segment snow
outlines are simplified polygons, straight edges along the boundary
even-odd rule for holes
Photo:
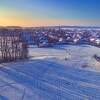
[[[46,58],[62,58],[63,60],[64,56],[65,54],[66,56],[66,51],[64,50],[59,50],[58,48],[58,50],[54,48],[35,48],[28,50],[30,51],[29,54],[32,58],[32,59],[36,59],[43,58],[41,59]]]
[[[34,47],[28,50],[30,51],[29,54],[32,58],[30,59],[47,59],[51,60],[55,62],[57,62],[64,65],[75,67],[82,68],[82,66],[86,65],[88,67],[84,68],[87,70],[91,70],[98,71],[100,72],[100,62],[96,61],[93,56],[96,54],[100,56],[100,48],[88,45],[55,45],[54,47],[48,48],[40,48]],[[66,59],[68,60],[65,60]],[[74,66],[75,65],[77,66]]]
[[[100,100],[100,73],[99,62],[95,61],[92,56],[96,53],[96,54],[100,54],[100,49],[96,47],[85,45],[80,46],[80,45],[75,46],[69,45],[57,45],[51,48],[36,48],[38,47],[29,48],[29,55],[31,56],[30,60],[20,61],[21,62],[16,62],[1,64],[0,67],[0,100]],[[87,63],[89,67],[85,68],[82,68],[82,64],[83,65]],[[67,58],[67,60],[64,59]]]

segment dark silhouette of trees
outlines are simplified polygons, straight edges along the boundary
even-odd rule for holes
[[[23,38],[21,37],[21,33],[22,33],[21,29],[0,29],[0,62],[7,62],[14,61],[20,59],[24,59],[28,57],[28,53],[27,44]]]

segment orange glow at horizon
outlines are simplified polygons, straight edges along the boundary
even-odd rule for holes
[[[29,18],[30,19],[22,18],[9,18],[5,17],[7,18],[4,17],[2,18],[0,18],[0,26],[19,26],[26,27],[30,26],[28,27],[41,26],[45,26],[60,25],[82,25],[86,24],[84,25],[88,24],[89,21],[86,21],[82,20],[84,21],[76,20],[70,20],[72,19],[68,20],[63,20],[59,19],[61,20],[57,19],[58,20],[54,19],[36,19],[38,18],[34,19],[36,18],[31,19]]]
[[[76,26],[81,25],[88,25],[88,23],[91,23],[92,26],[94,22],[95,24],[95,21],[91,20],[86,20],[72,19],[57,19],[51,18],[53,19],[49,18],[44,18],[40,16],[41,17],[36,16],[32,16],[32,15],[31,13],[27,13],[27,15],[24,11],[23,13],[19,11],[14,10],[12,11],[9,9],[8,11],[7,9],[3,10],[1,8],[0,12],[1,10],[0,15],[0,26],[17,26],[28,27],[43,26],[49,26],[64,25],[78,25]],[[99,24],[100,21],[97,20],[96,24],[97,23]]]
[[[87,2],[87,5],[85,1],[86,0],[82,0],[84,1],[82,3],[81,0],[59,0],[59,2],[56,0],[1,0],[0,3],[0,26],[24,26],[28,27],[41,26],[54,26],[59,25],[78,26],[82,25],[80,26],[100,26],[100,16],[99,12],[100,12],[98,8],[100,8],[99,4],[100,4],[99,0],[91,0],[91,2]],[[78,5],[79,3],[79,7]]]
[[[45,26],[50,26],[65,25],[73,25],[71,26],[75,25],[73,26],[77,25],[75,26],[84,25],[88,25],[90,22],[90,25],[94,25],[95,26],[94,22],[95,23],[97,23],[99,25],[100,20],[95,21],[97,20],[92,21],[94,20],[88,20],[72,19],[66,19],[68,18],[64,19],[55,18],[51,18],[47,17],[49,18],[44,18],[40,16],[36,16],[34,11],[34,16],[32,13],[28,12],[27,13],[24,11],[22,12],[15,9],[10,9],[4,8],[6,9],[1,8],[3,9],[0,9],[0,26],[15,26],[30,27]]]

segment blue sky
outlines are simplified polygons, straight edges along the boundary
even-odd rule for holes
[[[15,25],[28,26],[46,25],[54,25],[58,24],[65,25],[89,25],[100,26],[100,0],[0,0],[0,20],[1,25],[13,25],[15,22]]]

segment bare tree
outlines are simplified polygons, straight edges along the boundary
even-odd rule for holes
[[[23,59],[27,58],[28,54],[27,44],[24,39],[23,39],[21,35],[22,31],[23,30],[13,30],[4,29],[0,30],[0,54],[1,52],[0,57],[1,62],[5,62],[14,61],[18,59]]]

